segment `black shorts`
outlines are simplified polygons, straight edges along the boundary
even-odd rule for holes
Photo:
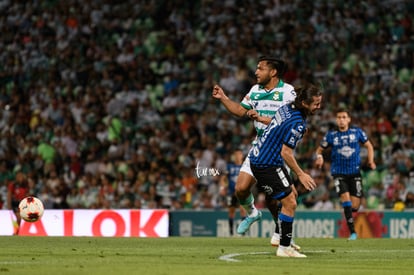
[[[338,195],[340,195],[344,193],[349,192],[351,196],[352,196],[360,198],[364,195],[363,194],[362,177],[359,175],[334,175],[333,177],[334,179],[335,189]]]
[[[229,195],[226,197],[227,201],[227,206],[230,207],[239,207],[240,205],[238,198],[233,194],[234,195]]]
[[[289,195],[292,191],[291,185],[293,184],[292,180],[288,172],[285,167],[275,167],[261,168],[251,165],[252,171],[257,181],[257,186],[258,192],[264,193],[267,199],[279,200],[284,198]]]

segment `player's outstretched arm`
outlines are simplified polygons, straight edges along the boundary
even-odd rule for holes
[[[213,89],[212,94],[213,97],[220,100],[227,110],[234,115],[241,117],[245,115],[247,111],[248,110],[241,106],[239,102],[236,102],[230,99],[224,92],[222,88],[218,85],[214,85]]]
[[[316,155],[315,166],[316,168],[321,169],[323,165],[324,161],[322,153],[323,152],[323,148],[319,146],[318,147],[315,154]]]
[[[308,174],[303,171],[298,164],[294,156],[294,152],[293,149],[285,145],[282,146],[281,155],[285,162],[293,171],[297,176],[302,185],[308,190],[313,190],[316,186],[316,184],[313,178]]]
[[[374,149],[372,143],[369,141],[367,141],[364,145],[367,149],[368,166],[373,170],[377,169],[376,168],[376,164],[374,160]]]

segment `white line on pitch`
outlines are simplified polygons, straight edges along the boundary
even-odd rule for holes
[[[219,260],[222,260],[230,262],[241,262],[241,260],[235,259],[237,257],[247,255],[256,255],[269,254],[273,254],[273,252],[247,252],[243,253],[235,253],[223,255],[219,257]],[[372,250],[344,250],[345,252],[354,253],[372,253]],[[326,253],[331,252],[330,250],[306,250],[305,253]],[[391,253],[395,253],[403,251],[401,250],[383,250],[383,252]],[[414,252],[414,250],[406,250],[409,252]]]
[[[236,253],[224,255],[219,257],[220,260],[222,260],[230,262],[239,262],[241,261],[233,258],[245,255],[251,255],[268,254],[273,254],[270,252],[248,252],[246,253]]]

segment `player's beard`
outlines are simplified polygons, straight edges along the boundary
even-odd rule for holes
[[[306,113],[309,117],[309,115],[314,115],[319,109],[320,108],[317,108],[313,109],[306,109]]]
[[[260,80],[257,76],[257,84],[262,85],[260,86],[266,87],[266,86],[271,80],[272,79],[268,76],[266,77],[261,77]]]

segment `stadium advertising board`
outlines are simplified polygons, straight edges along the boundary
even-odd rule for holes
[[[82,236],[105,237],[159,237],[178,236],[208,236],[225,237],[229,236],[229,232],[227,216],[227,211],[180,211],[154,210],[45,210],[44,215],[40,221],[34,223],[22,222],[19,235],[32,236]],[[358,213],[355,217],[355,227],[360,238],[395,238],[410,239],[414,238],[414,211],[401,212],[387,211],[368,211]],[[295,217],[295,221],[293,230],[295,237],[304,238],[326,238],[347,237],[348,233],[345,221],[341,211],[318,212],[312,211],[298,211]],[[253,225],[247,235],[253,237],[270,237],[274,229],[274,223],[269,213],[264,210],[262,221]],[[13,235],[14,229],[13,224],[14,216],[10,210],[0,210],[0,235]],[[241,218],[236,216],[235,227]]]
[[[45,210],[43,217],[37,222],[31,223],[22,221],[22,223],[19,231],[19,235],[28,236],[82,236],[105,237],[168,237],[169,214],[167,210]],[[14,229],[14,217],[11,211],[7,210],[0,210],[0,235],[13,235]]]
[[[410,211],[401,212],[387,211],[368,211],[357,213],[355,217],[355,228],[360,238],[414,238],[414,212]],[[170,234],[173,236],[210,236],[225,237],[229,236],[228,220],[226,211],[172,211],[170,215]],[[341,211],[298,211],[295,216],[295,219],[293,232],[295,237],[304,238],[327,238],[348,237],[349,235],[347,227]],[[265,211],[261,222],[253,224],[247,235],[253,237],[270,237],[274,230],[274,224],[270,214]],[[236,216],[235,228],[240,221],[240,217]]]

